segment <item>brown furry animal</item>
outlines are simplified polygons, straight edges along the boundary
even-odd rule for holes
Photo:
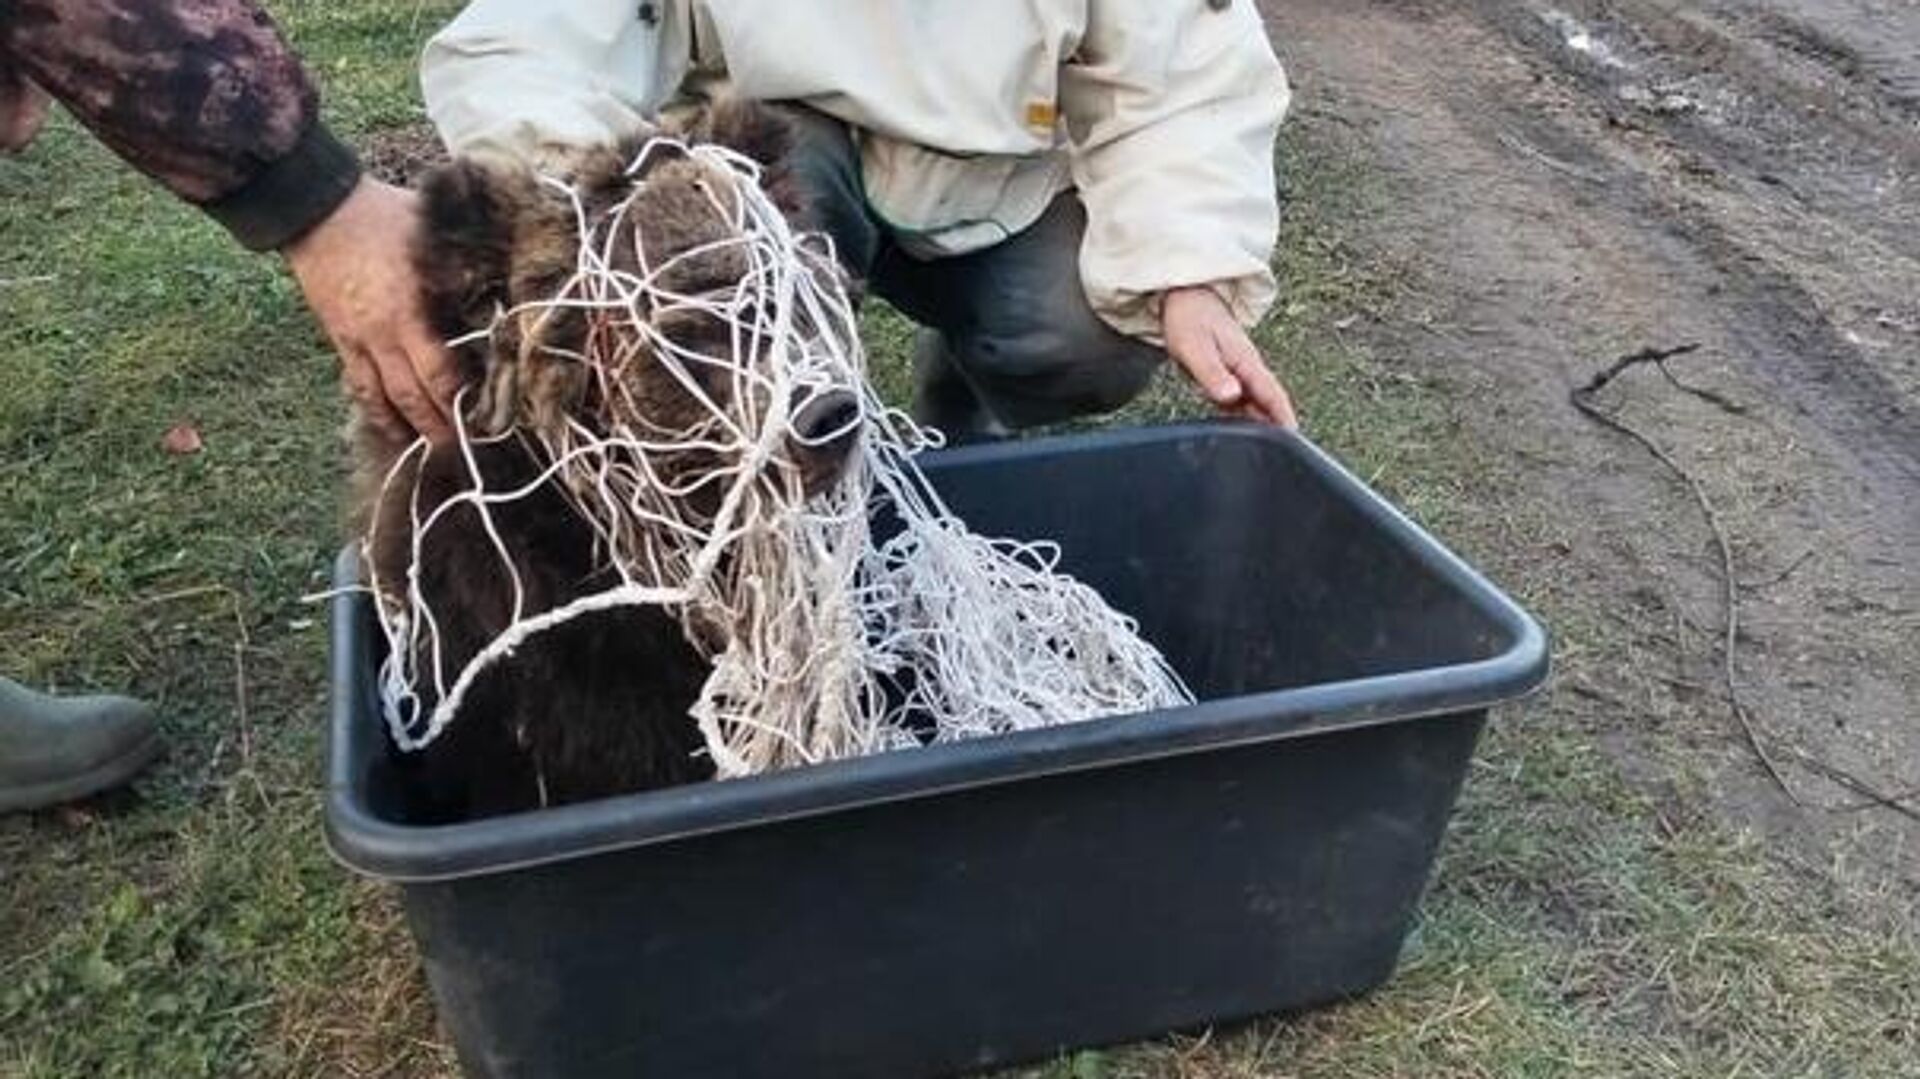
[[[651,608],[629,608],[588,616],[532,638],[511,659],[482,675],[446,733],[422,752],[399,755],[415,781],[411,815],[422,820],[466,819],[707,778],[701,740],[688,714],[710,670],[669,612]],[[575,268],[578,243],[573,205],[523,166],[464,159],[435,170],[422,184],[425,223],[415,248],[430,318],[448,340],[486,328],[503,308],[555,296]],[[542,310],[501,320],[490,337],[461,348],[469,429],[487,434],[591,420],[590,383],[583,365],[567,358],[591,330],[585,314]],[[595,221],[641,186],[633,211],[652,265],[731,233],[702,185],[728,181],[687,156],[654,154],[639,176],[624,175],[641,142],[555,155]],[[447,670],[458,670],[508,625],[512,599],[495,550],[471,509],[452,513],[428,535],[420,556],[421,587],[436,616]],[[527,589],[527,613],[539,613],[608,587],[612,574],[595,566],[593,534],[557,490],[496,506],[492,515]],[[382,582],[403,581],[411,556],[409,501],[416,482],[422,514],[469,486],[457,448],[437,447],[379,497],[380,483],[405,449],[362,425],[356,467],[363,513],[378,526],[372,558]],[[722,103],[682,127],[688,141],[721,143],[762,163],[764,185],[791,217],[798,205],[782,165],[790,135],[778,113],[747,103]],[[701,405],[658,364],[639,363],[627,377],[627,388],[666,429],[683,429]],[[475,446],[488,489],[516,487],[538,475],[547,462],[531,440],[505,439]],[[722,249],[680,261],[672,287],[688,294],[725,286],[745,270],[739,255]],[[665,318],[657,327],[675,343],[724,355],[728,331],[710,316],[681,314]],[[810,487],[838,474],[849,442],[795,451]],[[850,399],[818,405],[828,413],[851,406]],[[728,392],[724,377],[704,389]]]

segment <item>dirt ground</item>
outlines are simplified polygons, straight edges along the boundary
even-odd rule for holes
[[[1387,189],[1367,242],[1408,268],[1406,294],[1391,310],[1358,313],[1352,327],[1386,363],[1454,390],[1464,437],[1485,448],[1488,480],[1534,533],[1499,557],[1496,574],[1595,623],[1596,654],[1564,658],[1547,713],[1589,726],[1634,778],[1682,813],[1706,811],[1759,831],[1790,862],[1912,900],[1920,891],[1920,286],[1920,5],[1909,0],[1617,2],[1291,0],[1266,4],[1272,34],[1296,81],[1296,121],[1360,148]],[[1619,356],[1693,344],[1697,352],[1624,371],[1593,401],[1662,449],[1685,480],[1641,445],[1575,410],[1568,394]],[[1748,739],[1727,699],[1722,555],[1688,483],[1712,506],[1736,568],[1739,625],[1732,673],[1755,736]],[[1777,764],[1782,783],[1769,779],[1754,742]]]

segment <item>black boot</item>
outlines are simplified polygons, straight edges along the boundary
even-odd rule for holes
[[[915,387],[911,409],[914,419],[923,425],[941,430],[950,446],[1005,439],[1010,436],[1010,430],[995,418],[966,380],[953,357],[944,334],[923,327],[916,336],[913,362]]]

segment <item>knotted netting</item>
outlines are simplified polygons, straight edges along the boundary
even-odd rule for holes
[[[712,670],[692,713],[721,779],[937,741],[948,741],[1188,703],[1192,697],[1156,649],[1090,587],[1058,571],[1056,548],[972,534],[927,483],[914,458],[940,438],[882,403],[868,382],[852,300],[825,236],[798,232],[761,186],[759,165],[731,149],[652,138],[627,169],[636,186],[611,209],[595,213],[567,181],[539,178],[572,204],[578,261],[555,295],[500,311],[488,333],[562,317],[585,320],[581,347],[544,351],[586,372],[585,409],[549,422],[481,432],[462,418],[456,433],[470,488],[429,507],[416,491],[397,490],[428,448],[418,442],[391,469],[382,496],[410,497],[412,558],[405,581],[370,581],[387,648],[378,683],[391,738],[405,750],[425,748],[454,722],[475,682],[544,630],[617,607],[652,605],[671,611]],[[463,665],[450,664],[419,567],[428,536],[467,510],[478,516],[513,592],[510,625]],[[510,545],[489,511],[547,488],[557,490],[594,536],[596,560],[612,571],[610,587],[550,609],[531,610]],[[721,225],[714,238],[650,262],[642,200],[659,154],[701,171],[698,188]],[[475,448],[505,438],[526,439],[546,466],[531,482],[490,489]],[[672,410],[672,423],[636,388],[648,363],[698,407]],[[799,456],[838,442],[852,446],[829,483],[810,483]],[[830,393],[854,403],[832,430],[796,425],[796,417]],[[686,289],[692,259],[727,265],[724,282]],[[725,332],[673,333],[693,321]]]

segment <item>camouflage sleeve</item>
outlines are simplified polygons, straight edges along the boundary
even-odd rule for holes
[[[49,93],[117,154],[179,196],[202,207],[249,247],[260,250],[282,247],[332,212],[357,182],[360,170],[351,152],[317,121],[317,93],[299,61],[255,0],[0,0],[0,67],[13,66]]]

